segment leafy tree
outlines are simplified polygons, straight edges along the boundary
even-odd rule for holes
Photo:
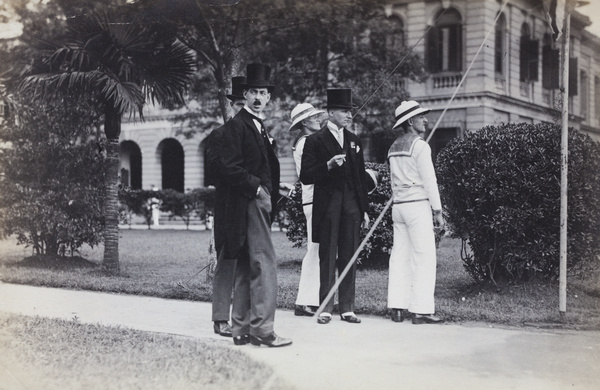
[[[216,127],[220,117],[225,121],[229,116],[227,94],[231,77],[244,74],[247,62],[260,61],[273,66],[272,79],[276,89],[266,113],[272,136],[278,140],[279,155],[289,154],[291,138],[288,130],[290,122],[289,113],[298,102],[308,101],[318,106],[324,104],[327,87],[351,87],[357,102],[365,105],[355,120],[364,131],[378,133],[389,132],[390,118],[395,108],[408,94],[402,83],[403,76],[420,80],[425,76],[421,60],[399,44],[393,45],[385,44],[390,22],[384,14],[384,0],[362,0],[350,2],[343,0],[324,1],[320,0],[295,1],[285,0],[242,0],[233,5],[222,6],[223,2],[213,1],[183,0],[175,3],[163,0],[142,0],[137,3],[150,21],[170,25],[177,33],[180,40],[197,53],[199,71],[195,76],[190,98],[200,103],[190,107],[190,111],[178,119],[186,123],[184,132],[189,136],[199,131],[209,131]],[[394,136],[382,137],[389,147]]]
[[[103,210],[105,165],[96,142],[90,139],[99,118],[90,121],[84,104],[76,104],[72,101],[57,101],[42,107],[33,103],[12,105],[13,114],[0,128],[0,136],[3,146],[0,150],[0,167],[2,178],[2,190],[0,194],[0,231],[3,236],[15,235],[19,244],[27,244],[38,254],[52,255],[63,254],[69,249],[72,253],[84,244],[94,246],[101,242],[104,225]]]
[[[194,65],[193,58],[187,48],[177,41],[171,31],[159,25],[142,23],[139,15],[127,8],[118,10],[78,15],[68,19],[65,37],[57,41],[47,43],[21,83],[21,91],[47,103],[65,94],[93,97],[104,118],[104,134],[107,140],[107,189],[105,211],[106,221],[105,246],[103,268],[112,273],[119,273],[118,234],[119,139],[122,116],[126,113],[142,115],[142,108],[148,102],[169,106],[183,103],[185,89]]]
[[[559,264],[560,202],[560,126],[548,124],[510,124],[494,127],[486,127],[446,146],[438,156],[436,166],[442,200],[452,234],[467,243],[471,250],[462,253],[465,269],[477,280],[488,280],[498,282],[526,280],[535,275],[550,278],[558,278]],[[569,129],[568,235],[568,265],[571,269],[578,264],[597,264],[597,257],[600,252],[600,178],[600,144],[577,130]]]

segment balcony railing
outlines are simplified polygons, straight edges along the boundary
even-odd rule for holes
[[[462,75],[461,73],[447,73],[443,74],[437,74],[432,76],[433,84],[433,89],[449,88],[453,88],[459,85]]]

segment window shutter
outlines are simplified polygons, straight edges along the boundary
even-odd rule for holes
[[[495,46],[494,50],[495,60],[495,72],[500,74],[504,73],[503,70],[504,46],[504,29],[497,27],[495,33]]]
[[[543,60],[542,61],[542,84],[543,88],[548,89],[555,89],[559,88],[559,84],[560,80],[559,77],[560,67],[559,63],[560,55],[560,51],[557,49],[553,49],[549,46],[545,45],[547,46],[543,46],[542,53]]]
[[[528,36],[521,36],[520,40],[520,44],[519,48],[520,48],[519,58],[520,70],[520,81],[523,82],[528,81],[528,59],[527,48]]]
[[[528,81],[539,81],[538,73],[539,74],[538,68],[539,70],[539,40],[528,40],[527,47],[529,56],[528,65]]]
[[[426,60],[428,71],[431,73],[436,73],[441,71],[441,50],[440,45],[442,44],[441,33],[441,29],[434,26],[429,31],[427,37],[427,41]]]
[[[578,95],[578,58],[569,58],[569,87],[568,96],[574,96]]]
[[[462,71],[462,25],[453,25],[449,27],[449,37],[448,70],[453,71]]]

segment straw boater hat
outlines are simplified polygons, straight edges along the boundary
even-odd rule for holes
[[[303,120],[308,118],[325,112],[324,110],[320,110],[315,108],[314,106],[309,103],[300,103],[291,111],[291,115],[292,123],[289,129],[291,131],[296,129],[300,125]]]
[[[395,119],[397,120],[393,128],[394,129],[407,120],[415,116],[420,114],[429,112],[431,109],[426,109],[421,107],[416,101],[413,100],[409,101],[404,101],[396,108],[395,113]]]
[[[274,89],[274,85],[270,84],[269,77],[270,79],[271,68],[266,65],[258,63],[247,64],[246,73],[246,82],[242,84],[243,89],[254,88],[267,88],[270,94]]]
[[[243,95],[243,90],[242,86],[246,81],[246,77],[242,76],[235,76],[237,77],[232,77],[232,90],[231,94],[226,95],[228,99],[232,101],[234,100],[245,99]]]
[[[352,93],[351,89],[347,88],[337,88],[333,89],[327,89],[327,105],[325,106],[327,109],[331,109],[335,108],[340,109],[352,109],[358,107],[352,103]]]

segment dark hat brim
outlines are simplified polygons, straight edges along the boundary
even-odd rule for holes
[[[327,105],[323,106],[324,108],[329,109],[354,109],[358,108],[358,105],[352,104],[351,106],[347,105],[338,105],[332,104],[334,105]]]
[[[250,88],[267,88],[270,94],[275,88],[275,86],[274,85],[264,84],[242,84],[242,88],[245,90],[249,89]]]
[[[234,95],[229,94],[225,96],[230,100],[245,100],[244,96]]]

